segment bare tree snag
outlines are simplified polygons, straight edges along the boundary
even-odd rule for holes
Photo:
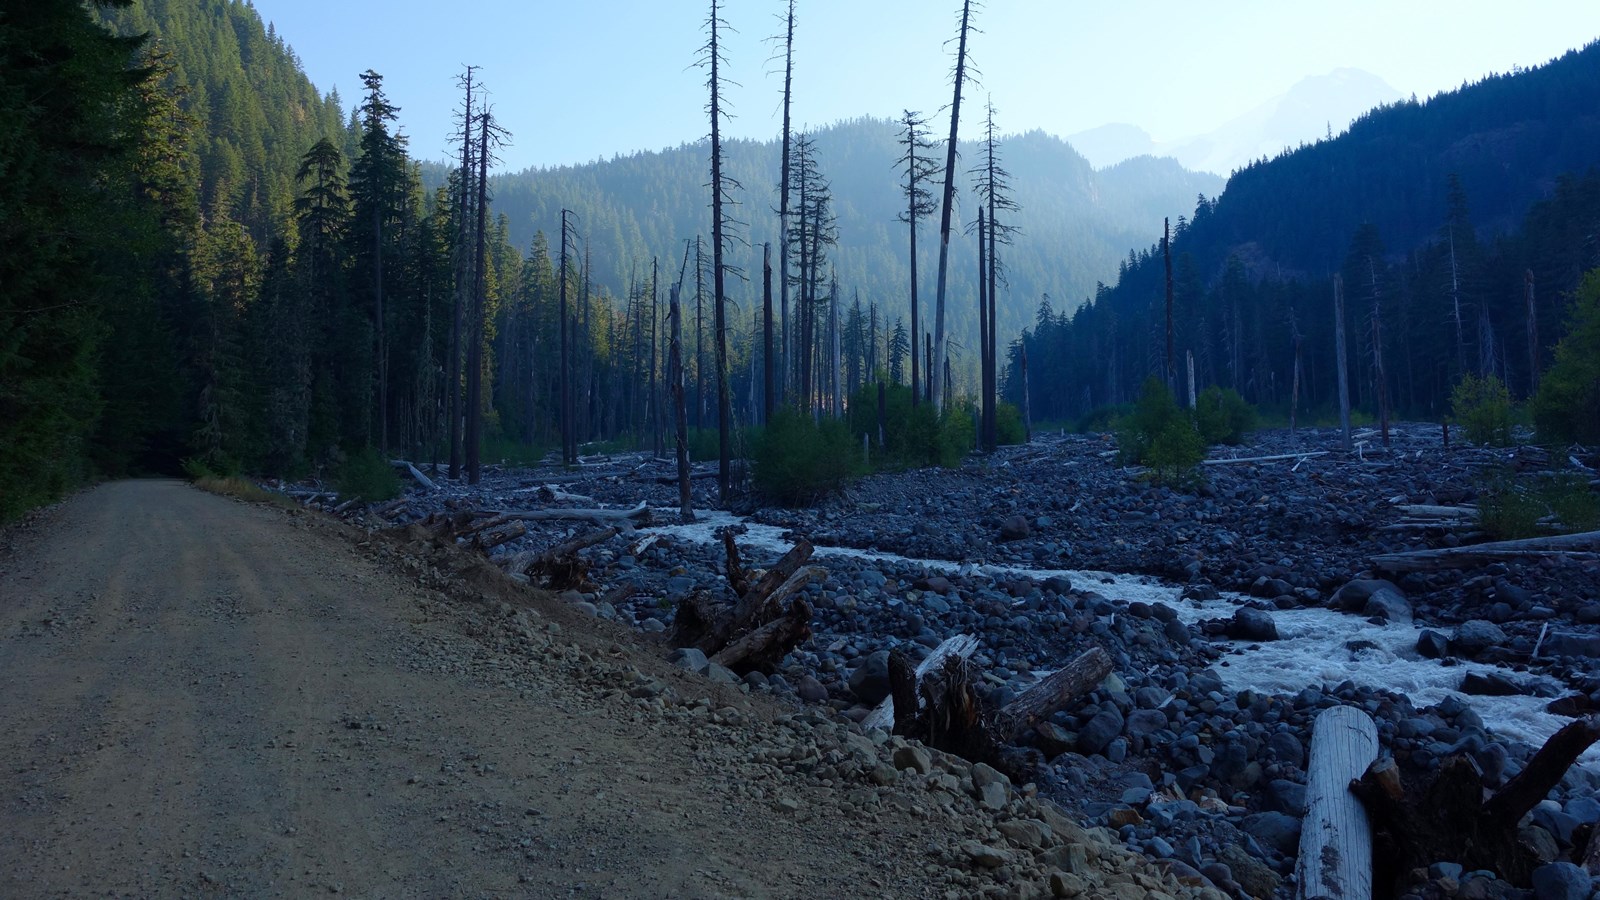
[[[1302,898],[1340,898],[1344,900],[1368,900],[1373,894],[1372,835],[1367,813],[1349,786],[1367,771],[1378,755],[1377,729],[1370,716],[1355,707],[1339,706],[1323,711],[1315,721],[1308,767],[1307,812],[1303,822],[1296,874]]]
[[[1377,841],[1377,881],[1381,889],[1396,889],[1411,870],[1442,859],[1457,862],[1469,869],[1490,869],[1515,885],[1527,885],[1533,871],[1541,862],[1518,837],[1519,821],[1555,786],[1586,749],[1600,740],[1600,715],[1566,724],[1535,754],[1526,767],[1488,801],[1483,800],[1486,786],[1481,772],[1472,758],[1461,754],[1446,760],[1435,777],[1423,783],[1407,783],[1399,793],[1376,765],[1351,786],[1371,816]],[[1586,860],[1593,856],[1592,840]]]
[[[917,714],[917,704],[913,701],[917,694],[917,683],[926,674],[942,664],[945,659],[951,656],[969,657],[977,650],[979,643],[978,638],[968,635],[954,635],[941,643],[925,658],[913,667],[902,649],[898,648],[891,652],[890,663],[890,679],[892,688],[895,683],[895,654],[899,652],[901,660],[906,667],[905,675],[908,680],[906,689],[913,702],[907,707],[898,703],[899,694],[892,689],[891,694],[870,713],[862,723],[863,729],[880,728],[889,728],[898,722],[902,713],[913,716]]]
[[[543,578],[551,590],[561,590],[586,582],[589,564],[577,555],[582,550],[604,542],[621,533],[617,527],[609,527],[579,535],[543,551],[519,553],[506,564],[506,570],[511,574],[526,573],[531,578]]]
[[[1339,407],[1344,449],[1348,451],[1352,448],[1348,379],[1348,365],[1345,334],[1345,319],[1342,275],[1336,273],[1333,278],[1334,300],[1336,362],[1337,366]]]
[[[403,460],[392,460],[390,465],[404,470],[425,489],[431,491],[437,490],[435,483],[421,472],[413,463]]]
[[[1014,739],[1072,703],[1099,685],[1113,671],[1113,661],[1103,648],[1093,647],[1032,687],[1000,711],[998,718],[1005,726],[1006,736]]]
[[[966,72],[971,6],[970,0],[964,0],[958,36],[958,47],[953,77],[953,99],[951,107],[950,128],[946,149],[946,161],[941,210],[940,243],[936,289],[935,324],[932,353],[927,360],[931,383],[930,399],[936,411],[942,413],[944,401],[943,384],[935,374],[944,368],[946,356],[945,317],[949,248],[954,199],[958,127],[963,88]]]

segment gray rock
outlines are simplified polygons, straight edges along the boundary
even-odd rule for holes
[[[867,656],[851,675],[849,681],[850,690],[866,705],[874,706],[888,696],[890,691],[888,668],[889,651],[881,650]]]
[[[1009,800],[1010,794],[1008,785],[997,782],[992,782],[978,789],[978,802],[981,807],[991,810],[999,810],[1004,808]]]
[[[1594,889],[1594,881],[1589,874],[1577,866],[1566,862],[1545,864],[1534,870],[1532,881],[1535,900],[1588,900]]]
[[[980,762],[971,767],[971,777],[975,787],[980,789],[986,785],[996,783],[1009,786],[1011,782],[1008,776],[985,763]]]
[[[997,827],[998,831],[1014,844],[1024,848],[1035,849],[1042,847],[1050,830],[1043,822],[1031,819],[1017,819],[1000,823]]]
[[[1003,520],[1000,529],[1000,541],[1005,542],[1025,539],[1031,535],[1031,528],[1026,518],[1019,515],[1013,515]]]
[[[1348,582],[1333,593],[1328,602],[1328,606],[1347,612],[1363,612],[1371,598],[1385,593],[1394,595],[1404,604],[1404,593],[1390,581],[1379,579],[1358,579]]]
[[[1103,751],[1123,731],[1124,721],[1122,714],[1108,704],[1106,708],[1096,715],[1078,732],[1077,751],[1086,755]]]
[[[708,663],[705,674],[713,683],[733,685],[738,685],[742,683],[742,679],[730,669],[717,663]]]
[[[1413,617],[1410,605],[1398,590],[1380,589],[1368,598],[1361,611],[1362,615],[1371,618],[1375,617],[1384,619],[1391,623],[1411,624]]]
[[[1299,842],[1301,827],[1301,819],[1279,812],[1263,812],[1244,817],[1242,829],[1262,843],[1288,856],[1295,852]]]
[[[1166,714],[1160,709],[1137,709],[1129,715],[1126,721],[1126,729],[1128,734],[1138,736],[1148,735],[1167,727],[1168,721]]]
[[[827,689],[814,677],[810,675],[804,675],[796,683],[796,693],[803,699],[809,702],[825,702],[829,696]]]
[[[1425,628],[1419,635],[1416,650],[1422,657],[1432,659],[1442,658],[1448,655],[1449,649],[1449,642],[1447,638],[1438,632]]]
[[[1579,657],[1600,659],[1600,634],[1583,634],[1560,632],[1552,632],[1548,637],[1541,652],[1550,655]]]
[[[1228,625],[1227,631],[1228,637],[1239,640],[1262,642],[1278,640],[1277,628],[1270,615],[1262,611],[1245,607],[1238,609]]]
[[[1271,810],[1302,818],[1307,812],[1306,786],[1284,779],[1275,779],[1268,784],[1265,797],[1265,805]]]
[[[706,672],[709,662],[705,654],[697,648],[686,647],[673,650],[668,657],[668,661],[681,668],[698,673]]]
[[[1458,626],[1450,642],[1450,648],[1453,653],[1470,658],[1475,657],[1492,647],[1504,644],[1508,640],[1505,632],[1496,625],[1488,621],[1479,619],[1468,621]]]
[[[1298,736],[1290,732],[1279,732],[1272,735],[1268,740],[1268,750],[1280,761],[1298,768],[1304,768],[1306,757],[1304,745]]]
[[[932,765],[931,755],[925,747],[909,744],[898,748],[894,751],[893,760],[895,768],[900,770],[911,769],[920,774],[926,774],[931,771]]]

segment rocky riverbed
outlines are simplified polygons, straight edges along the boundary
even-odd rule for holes
[[[974,635],[985,700],[998,706],[1090,646],[1104,647],[1117,665],[1106,683],[1042,727],[1027,747],[1038,791],[1176,872],[1238,896],[1288,896],[1305,796],[1305,769],[1313,717],[1331,705],[1357,705],[1376,719],[1383,751],[1410,773],[1428,772],[1452,754],[1469,753],[1493,785],[1519,772],[1538,743],[1571,717],[1600,709],[1600,568],[1593,561],[1533,562],[1382,580],[1368,562],[1373,555],[1476,541],[1471,518],[1415,521],[1410,509],[1470,504],[1488,471],[1594,467],[1593,455],[1445,447],[1436,426],[1403,425],[1385,449],[1372,434],[1347,453],[1330,431],[1269,432],[1224,457],[1285,457],[1205,466],[1206,485],[1190,493],[1151,485],[1117,464],[1109,438],[1053,435],[950,469],[875,475],[815,508],[705,511],[696,525],[677,525],[671,464],[638,456],[588,460],[579,470],[495,470],[475,489],[443,484],[386,510],[396,524],[446,509],[650,504],[658,523],[585,550],[598,591],[567,595],[572,604],[654,635],[668,632],[677,603],[695,591],[725,591],[719,527],[733,528],[748,565],[767,566],[796,534],[813,540],[829,578],[808,588],[815,634],[772,675],[738,677],[691,652],[672,656],[681,666],[858,721],[888,693],[887,651],[901,645],[920,657],[953,634]],[[1534,813],[1522,836],[1547,861],[1565,860],[1600,816],[1600,754],[1591,751]],[[1524,896],[1493,873],[1464,871],[1441,859],[1417,884],[1418,896]],[[550,546],[591,526],[541,522],[496,554]],[[1569,871],[1544,876],[1536,897],[1587,897]],[[605,592],[625,582],[637,589],[617,606],[603,602]],[[713,480],[694,481],[696,502],[709,509]]]

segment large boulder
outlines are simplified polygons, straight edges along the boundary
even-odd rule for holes
[[[1227,631],[1228,637],[1239,640],[1263,642],[1278,640],[1278,635],[1276,627],[1271,616],[1265,612],[1244,606],[1237,611],[1228,625]]]
[[[1543,647],[1542,653],[1555,656],[1567,656],[1600,659],[1600,634],[1584,634],[1561,632],[1553,632],[1548,637]]]
[[[1532,878],[1535,900],[1588,900],[1594,890],[1594,879],[1580,867],[1567,862],[1556,862],[1541,866],[1534,871]]]
[[[890,695],[890,687],[888,669],[889,651],[881,650],[867,656],[851,675],[848,682],[852,693],[866,705],[874,706]]]
[[[1110,704],[1106,704],[1104,708],[1079,730],[1077,738],[1077,751],[1086,755],[1101,752],[1116,738],[1123,732],[1124,718],[1118,710]]]
[[[1347,583],[1332,595],[1328,604],[1334,608],[1349,612],[1359,613],[1363,616],[1381,618],[1393,623],[1411,624],[1412,620],[1412,610],[1402,591],[1390,581],[1379,579],[1358,579]]]
[[[1451,653],[1468,658],[1475,658],[1492,647],[1503,645],[1508,639],[1506,633],[1496,625],[1486,620],[1468,620],[1458,627],[1450,641]]]

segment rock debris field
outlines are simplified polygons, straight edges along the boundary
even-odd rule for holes
[[[571,607],[653,638],[676,663],[738,690],[859,722],[889,693],[887,653],[896,646],[918,658],[954,635],[977,637],[978,694],[998,709],[1091,646],[1105,648],[1115,663],[1110,678],[1021,741],[1022,778],[1085,827],[1100,827],[1183,882],[1234,896],[1292,896],[1312,720],[1331,705],[1357,705],[1376,719],[1383,750],[1409,775],[1426,776],[1455,754],[1470,756],[1492,788],[1508,781],[1562,724],[1600,709],[1600,569],[1590,556],[1517,560],[1435,572],[1380,572],[1373,556],[1482,542],[1473,508],[1488,479],[1555,471],[1587,483],[1600,461],[1586,449],[1445,447],[1438,426],[1409,424],[1396,427],[1389,447],[1369,432],[1347,453],[1331,430],[1265,431],[1245,447],[1214,451],[1201,488],[1185,492],[1152,485],[1117,464],[1109,436],[1047,435],[953,469],[876,474],[810,509],[765,508],[745,499],[729,510],[716,509],[714,479],[695,477],[696,524],[679,524],[673,464],[641,454],[585,458],[579,468],[492,470],[476,489],[440,482],[383,508],[374,524],[415,522],[447,511],[649,506],[653,520],[581,551],[592,587],[560,594]],[[813,635],[770,673],[736,674],[670,644],[675,612],[689,596],[728,593],[722,529],[732,529],[746,566],[767,567],[800,536],[812,541],[828,576],[803,594],[814,609]],[[1577,859],[1600,812],[1600,753],[1590,749],[1524,825],[1522,838],[1548,864]],[[1413,881],[1414,895],[1535,896],[1489,870],[1457,871],[1443,858]],[[502,562],[594,530],[588,522],[527,522],[527,533],[486,553]],[[824,779],[851,778],[851,766],[822,765]]]

